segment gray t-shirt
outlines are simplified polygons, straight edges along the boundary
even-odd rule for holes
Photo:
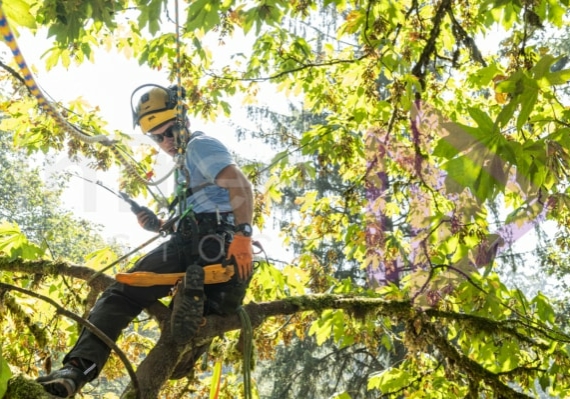
[[[210,136],[206,136],[203,132],[197,131],[192,134],[186,150],[186,166],[190,175],[190,186],[194,193],[187,198],[187,207],[190,207],[195,213],[218,212],[231,212],[232,208],[230,203],[228,190],[220,187],[215,184],[215,178],[227,166],[235,164],[233,158],[226,147],[218,140]]]

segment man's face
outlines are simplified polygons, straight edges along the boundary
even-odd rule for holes
[[[155,137],[151,137],[159,146],[163,151],[171,155],[171,156],[175,156],[177,152],[175,144],[174,132],[172,130],[175,124],[174,119],[157,128],[149,132],[149,136],[150,135]]]

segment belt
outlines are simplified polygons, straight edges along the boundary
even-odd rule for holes
[[[199,224],[207,223],[214,224],[224,223],[229,224],[234,224],[234,216],[232,212],[218,212],[214,213],[198,213],[194,214],[194,217]]]
[[[218,233],[225,231],[234,226],[234,215],[230,212],[225,212],[223,213],[202,213],[190,214],[180,221],[178,231],[184,236],[188,237],[193,234],[193,230],[196,226],[192,226],[193,222],[191,219],[195,219],[199,235],[201,236]]]

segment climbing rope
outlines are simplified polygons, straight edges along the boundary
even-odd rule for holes
[[[188,138],[186,133],[186,129],[183,129],[185,121],[184,118],[185,114],[184,105],[182,101],[183,97],[183,92],[181,78],[181,45],[179,19],[179,4],[178,0],[175,0],[175,32],[176,54],[176,62],[175,67],[177,83],[176,85],[177,93],[176,116],[176,122],[179,128],[178,134],[181,134],[179,145],[183,151]]]
[[[70,124],[59,112],[45,97],[36,83],[18,46],[2,8],[2,2],[0,2],[0,33],[10,49],[23,75],[24,82],[31,94],[37,98],[39,106],[51,116],[55,119],[58,124],[67,132],[71,135],[88,143],[93,143],[97,142],[106,145],[112,144],[112,140],[107,136],[103,135],[91,136],[85,134],[76,127]]]
[[[246,310],[241,305],[238,309],[238,313],[242,326],[242,333],[244,349],[243,350],[243,374],[244,396],[245,399],[252,399],[251,372],[251,363],[253,347],[253,330],[249,316]]]
[[[176,161],[177,167],[175,177],[177,185],[176,194],[178,198],[178,207],[179,214],[183,214],[186,210],[186,206],[187,188],[190,187],[190,177],[189,172],[185,166],[185,155],[186,149],[189,139],[189,132],[186,126],[186,114],[183,102],[183,92],[181,74],[181,42],[180,27],[179,2],[176,0],[174,1],[175,13],[175,33],[176,55],[175,67],[176,83],[176,118],[175,141],[177,149]]]
[[[219,399],[220,387],[221,386],[222,368],[223,365],[221,360],[218,360],[215,364],[213,372],[211,379],[209,399]]]

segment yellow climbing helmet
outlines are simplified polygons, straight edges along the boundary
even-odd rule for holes
[[[141,95],[136,106],[133,110],[133,120],[134,126],[140,125],[142,132],[146,134],[148,132],[171,120],[176,119],[177,115],[177,86],[172,86],[167,88],[157,85],[149,84],[138,87],[133,93],[131,100],[131,105],[134,94],[144,87],[151,86],[153,87]],[[185,91],[182,89],[182,97],[184,98]]]

